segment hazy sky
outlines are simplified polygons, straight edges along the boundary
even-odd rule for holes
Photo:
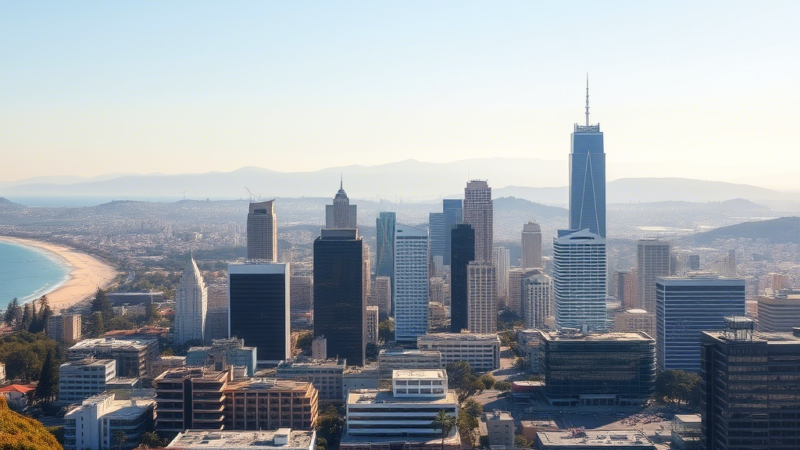
[[[689,176],[800,189],[796,174],[800,161],[800,1],[778,2],[608,2],[604,1],[566,2],[197,2],[4,2],[0,14],[0,87],[0,181],[50,175],[92,176],[112,172],[166,173],[227,171],[251,164],[283,171],[310,170],[345,164],[378,164],[412,158],[437,162],[488,156],[566,159],[573,122],[583,121],[585,75],[590,72],[592,119],[602,123],[609,162],[632,164],[629,176]]]

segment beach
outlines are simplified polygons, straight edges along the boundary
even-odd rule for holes
[[[72,248],[36,240],[12,237],[0,236],[0,240],[37,248],[47,251],[55,255],[70,268],[69,278],[62,284],[56,287],[50,292],[46,293],[51,309],[56,313],[68,308],[92,296],[98,288],[107,288],[118,274],[114,268],[95,257]]]

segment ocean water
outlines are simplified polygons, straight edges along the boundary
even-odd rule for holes
[[[0,309],[4,309],[13,298],[17,298],[22,304],[37,298],[64,283],[69,277],[70,268],[55,255],[44,250],[0,240]]]

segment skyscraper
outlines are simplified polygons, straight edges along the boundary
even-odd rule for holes
[[[380,212],[379,216],[376,220],[376,237],[377,241],[376,258],[376,276],[385,276],[391,279],[394,275],[394,244],[396,224],[396,213],[392,212]]]
[[[247,258],[251,260],[262,260],[274,262],[277,261],[277,221],[273,203],[274,200],[257,203],[250,203],[247,221]]]
[[[559,229],[559,236],[554,239],[554,255],[553,259],[554,277],[554,291],[556,310],[556,323],[559,328],[567,327],[580,329],[585,326],[590,330],[602,331],[607,329],[606,298],[607,287],[606,274],[606,243],[605,239],[587,229],[577,231]]]
[[[694,272],[685,277],[664,277],[656,279],[656,349],[658,369],[662,371],[673,370],[700,371],[700,354],[701,332],[706,331],[721,331],[725,329],[725,316],[745,316],[745,279],[725,278],[712,273],[704,273]]]
[[[444,265],[444,254],[446,250],[445,240],[446,236],[446,218],[444,213],[429,213],[430,254],[431,260],[433,264],[432,271],[435,267]]]
[[[497,292],[498,298],[506,302],[508,301],[509,286],[510,254],[509,249],[504,247],[495,247],[493,250],[493,261],[496,269],[497,279]]]
[[[332,229],[339,228],[357,228],[357,206],[349,204],[349,199],[343,188],[343,185],[340,181],[340,188],[334,198],[332,205],[326,205],[326,228]]]
[[[552,278],[542,273],[538,273],[522,280],[522,316],[526,328],[533,328],[542,329],[547,318],[553,316],[552,307],[552,303],[553,285]]]
[[[384,320],[388,317],[392,315],[392,299],[391,278],[387,276],[377,276],[375,280],[375,287],[373,291],[374,301],[379,308],[379,314],[380,320]]]
[[[347,359],[348,364],[360,366],[364,364],[366,345],[366,326],[365,322],[366,308],[362,272],[364,247],[362,238],[358,236],[356,229],[321,229],[321,236],[314,241],[313,269],[314,285],[314,335],[326,337],[329,356],[339,356]]]
[[[588,228],[590,232],[598,235],[602,238],[606,238],[606,194],[605,159],[603,136],[599,124],[591,125],[589,121],[589,88],[587,77],[586,100],[586,125],[575,124],[571,138],[569,199],[570,229],[577,230]]]
[[[395,340],[401,342],[416,342],[417,337],[426,333],[428,326],[428,235],[426,230],[405,225],[398,225],[395,235],[395,257],[394,296]]]
[[[534,275],[540,273],[540,269],[530,268],[514,268],[509,271],[508,299],[507,297],[508,308],[512,311],[521,316],[523,315],[523,310],[522,306],[523,298],[523,292],[522,283],[524,279]]]
[[[471,333],[495,333],[497,329],[497,279],[496,270],[493,263],[482,261],[471,261],[467,268],[468,328]]]
[[[229,309],[229,336],[244,339],[246,346],[255,347],[258,361],[265,362],[276,362],[291,357],[290,320],[290,268],[288,263],[243,263],[228,265]]]
[[[614,293],[616,298],[620,301],[621,305],[624,310],[632,309],[636,309],[638,305],[636,298],[636,289],[637,285],[633,271],[618,271],[614,273],[614,285],[615,289]],[[656,288],[654,284],[652,288]]]
[[[655,313],[656,294],[655,284],[657,277],[663,277],[670,276],[670,243],[656,239],[643,239],[638,241],[637,246],[637,295],[640,308],[645,310],[651,313]]]
[[[544,268],[542,256],[542,239],[541,228],[539,224],[530,221],[523,226],[521,245],[522,251],[521,268]]]
[[[468,328],[467,279],[467,269],[469,262],[475,260],[475,232],[469,224],[458,224],[451,234],[451,242],[452,256],[450,268],[451,274],[451,332],[460,333],[462,329]]]
[[[207,309],[207,289],[203,278],[193,258],[190,258],[175,292],[175,340],[177,344],[183,344],[191,340],[203,341],[205,336]]]
[[[475,233],[475,261],[491,261],[493,253],[493,206],[491,190],[486,181],[478,180],[472,180],[467,183],[463,207],[463,222],[471,225]]]
[[[445,251],[443,264],[448,267],[451,263],[451,234],[456,225],[462,221],[462,199],[443,199],[443,213],[445,217]]]

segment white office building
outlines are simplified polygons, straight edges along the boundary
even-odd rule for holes
[[[495,266],[492,262],[470,261],[467,268],[467,322],[468,330],[473,333],[495,333],[497,329],[497,314],[498,310],[497,299],[497,279]]]
[[[500,360],[500,340],[496,334],[448,333],[433,333],[417,338],[418,349],[424,351],[429,350],[440,351],[443,367],[452,362],[461,361],[467,362],[475,371],[482,372],[490,371],[499,368]]]
[[[402,342],[415,341],[417,337],[426,334],[428,327],[428,235],[427,230],[410,226],[398,224],[395,233],[394,288],[394,305],[393,310],[395,321],[395,340]]]
[[[116,361],[112,359],[98,359],[89,358],[80,360],[64,362],[59,368],[59,394],[58,399],[59,403],[72,403],[81,402],[88,398],[101,393],[106,390],[106,384],[116,377]]]
[[[205,337],[205,331],[207,312],[207,288],[201,273],[194,259],[190,258],[175,292],[175,342],[180,345],[190,341],[203,341]]]
[[[120,448],[113,438],[119,430],[125,434],[126,440],[123,448],[129,449],[137,447],[141,439],[142,434],[151,430],[153,425],[155,401],[153,398],[142,398],[136,397],[126,400],[116,400],[113,393],[104,393],[87,399],[79,406],[69,411],[64,417],[64,450],[110,450]]]
[[[531,276],[522,280],[522,302],[523,320],[526,328],[534,328],[541,329],[545,327],[545,323],[548,318],[553,316],[552,306],[553,296],[553,283],[552,278],[542,273]]]
[[[509,291],[510,252],[510,249],[503,247],[495,247],[493,250],[493,260],[496,271],[498,297],[507,302]]]
[[[607,267],[606,240],[600,236],[590,232],[587,228],[579,231],[567,230],[559,230],[559,236],[554,239],[554,255],[553,259],[554,289],[556,312],[555,317],[557,327],[585,329],[593,331],[605,331],[607,327],[606,296],[607,292]]]

